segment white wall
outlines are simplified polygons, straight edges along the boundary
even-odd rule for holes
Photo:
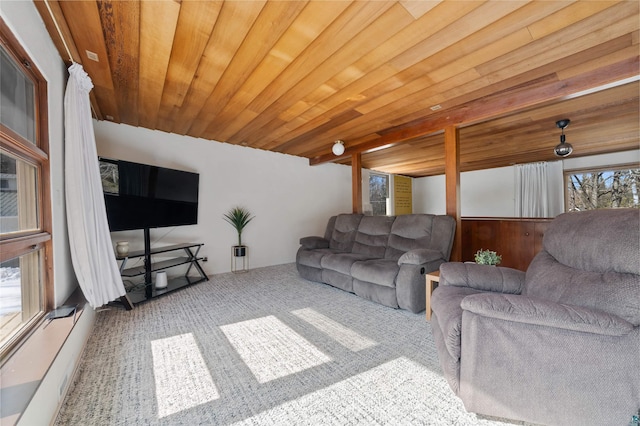
[[[237,235],[234,229],[222,219],[223,214],[236,205],[245,206],[255,217],[242,233],[243,243],[249,247],[250,268],[293,262],[301,237],[309,235],[323,235],[327,220],[333,214],[351,211],[351,167],[329,163],[311,167],[307,159],[228,144],[102,121],[94,121],[98,153],[100,156],[196,172],[200,174],[198,225],[151,229],[152,246],[183,242],[202,242],[206,244],[199,253],[210,260],[203,264],[205,271],[212,274],[230,271],[230,247],[237,243]],[[143,248],[143,231],[112,232],[113,241],[128,240],[132,249]]]
[[[460,179],[461,217],[515,217],[515,166],[506,167],[461,173]],[[446,214],[445,175],[413,179],[413,193],[414,213]],[[611,166],[630,163],[638,165],[640,161],[640,150],[602,155],[573,158],[562,160],[563,170],[569,170],[594,167]]]
[[[638,150],[593,156],[572,158],[570,157],[562,161],[564,170],[573,170],[585,168],[596,168],[606,166],[629,164],[635,164],[636,167],[640,167],[640,149]]]
[[[515,174],[513,167],[504,167],[478,171],[461,173],[460,180],[461,214],[464,217],[474,216],[479,217],[504,216],[509,217],[514,215],[514,205],[515,189],[513,181]],[[446,214],[445,175],[413,179],[413,213]]]

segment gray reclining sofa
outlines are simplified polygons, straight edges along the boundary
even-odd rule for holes
[[[415,313],[425,310],[425,273],[437,270],[440,265],[449,259],[455,231],[455,221],[452,217],[444,215],[416,214],[396,216],[365,216],[358,214],[341,214],[330,218],[323,237],[305,237],[300,240],[301,245],[296,256],[297,269],[303,278],[313,281],[325,283],[387,306],[405,309]]]
[[[640,213],[637,209],[612,209],[561,214],[551,223],[543,236],[543,247],[525,272],[507,268],[452,262],[441,265],[439,287],[433,292],[431,302],[433,311],[431,326],[441,366],[451,388],[462,400],[468,411],[547,425],[628,425],[640,409]]]

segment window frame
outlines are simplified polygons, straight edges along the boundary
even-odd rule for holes
[[[368,184],[369,188],[369,196],[368,202],[372,207],[372,215],[377,216],[390,216],[391,212],[387,208],[387,203],[391,196],[391,182],[392,184],[391,174],[381,172],[377,172],[371,171],[369,174],[369,180]],[[385,205],[385,215],[376,215],[374,212],[373,204],[371,200],[371,180],[374,176],[378,177],[382,177],[386,179],[387,191],[387,195]]]
[[[36,167],[38,215],[39,228],[0,236],[0,261],[9,260],[36,251],[40,251],[40,276],[42,296],[42,310],[23,325],[0,349],[0,364],[4,362],[40,322],[46,313],[53,308],[54,294],[53,270],[52,227],[48,117],[48,104],[47,81],[0,16],[0,44],[26,78],[34,83],[34,96],[35,142],[29,141],[6,126],[0,123],[0,147],[9,154]]]
[[[563,172],[564,198],[564,212],[570,212],[569,205],[569,180],[571,175],[579,174],[592,173],[621,170],[636,169],[640,168],[639,163],[626,163],[622,164],[607,166],[587,167],[572,169],[565,169]]]

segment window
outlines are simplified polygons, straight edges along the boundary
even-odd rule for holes
[[[613,168],[565,171],[566,211],[578,211],[602,208],[610,208],[639,207],[640,173],[640,168],[629,166],[622,166]]]
[[[15,38],[3,23],[0,27],[0,64],[1,68],[0,103],[0,359],[4,360],[6,356],[39,321],[50,306],[53,291],[52,274],[51,234],[48,140],[46,82]]]
[[[388,213],[387,205],[389,197],[389,175],[371,173],[369,177],[369,202],[372,207],[372,213],[374,216],[381,215],[387,215]]]

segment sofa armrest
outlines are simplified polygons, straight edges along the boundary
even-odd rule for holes
[[[485,265],[481,265],[473,263],[445,262],[440,267],[440,285],[449,285],[472,288],[478,290],[514,294],[520,294],[525,281],[525,272],[510,268]]]
[[[438,250],[428,249],[414,249],[404,253],[399,259],[397,263],[400,267],[403,264],[419,265],[437,260],[442,258],[442,254]]]
[[[509,321],[603,335],[620,336],[630,333],[634,327],[631,323],[617,316],[599,310],[553,302],[521,295],[484,293],[467,296],[461,302],[462,309],[483,316]]]
[[[300,243],[304,249],[308,249],[329,248],[329,241],[323,237],[315,236],[307,236],[309,237],[304,237],[300,239]]]

